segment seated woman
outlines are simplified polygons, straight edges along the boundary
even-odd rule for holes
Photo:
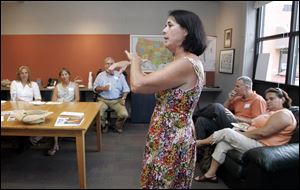
[[[39,101],[41,100],[41,96],[39,87],[37,83],[31,80],[31,72],[28,66],[20,66],[17,71],[17,73],[16,80],[12,81],[11,85],[10,86],[10,90],[11,100],[14,101],[27,101],[27,102],[35,100]],[[23,152],[26,148],[30,146],[26,137],[19,137],[17,139],[19,147],[19,152]],[[42,137],[36,136],[38,137],[29,137],[29,139],[32,145],[34,145],[38,143],[38,142]]]
[[[10,88],[11,100],[14,101],[26,101],[41,100],[41,96],[38,84],[36,82],[32,81],[31,80],[31,72],[28,66],[22,66],[18,68],[17,73],[17,79],[11,82]]]
[[[70,81],[70,71],[65,68],[62,68],[59,73],[59,75],[61,82],[57,84],[53,91],[52,97],[52,101],[65,102],[77,102],[80,100],[79,89],[78,84]],[[55,155],[56,151],[58,151],[59,150],[58,137],[54,137],[54,144],[52,148],[48,150],[47,155],[51,156]]]
[[[265,97],[267,102],[268,112],[257,117],[252,120],[251,124],[245,132],[242,132],[238,130],[228,128],[214,132],[212,135],[205,139],[197,141],[197,146],[212,144],[217,144],[212,155],[212,160],[208,171],[202,176],[195,177],[195,180],[201,182],[212,182],[217,183],[218,181],[216,173],[220,165],[224,163],[226,157],[226,153],[230,150],[235,149],[240,152],[243,153],[250,149],[265,146],[274,146],[286,144],[289,142],[297,123],[293,113],[289,109],[291,106],[291,100],[286,92],[279,88],[270,88],[265,91]]]

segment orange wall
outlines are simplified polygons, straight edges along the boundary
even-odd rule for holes
[[[58,72],[63,66],[70,70],[72,79],[79,75],[83,80],[83,84],[87,85],[88,77],[88,72],[93,71],[94,78],[99,68],[103,68],[103,64],[105,57],[112,56],[116,61],[123,60],[127,58],[123,50],[129,50],[130,39],[129,35],[1,35],[1,80],[4,79],[14,80],[16,77],[16,71],[19,66],[24,65],[29,66],[32,72],[32,80],[36,80],[38,78],[42,79],[43,86],[47,85],[48,78],[58,78]]]
[[[130,42],[130,35],[1,35],[1,80],[4,79],[14,80],[16,77],[16,71],[19,66],[24,65],[29,66],[32,72],[32,80],[42,79],[43,86],[47,85],[48,78],[58,78],[58,73],[61,68],[65,67],[70,70],[72,79],[79,75],[83,80],[83,84],[87,85],[88,77],[88,72],[92,71],[95,79],[97,71],[101,68],[103,68],[104,59],[108,56],[112,56],[117,61],[127,59],[124,50],[129,50]],[[206,85],[214,85],[214,72],[206,72]]]

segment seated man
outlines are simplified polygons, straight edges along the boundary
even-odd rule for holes
[[[236,81],[235,87],[229,94],[229,98],[225,101],[224,106],[218,103],[211,104],[206,107],[195,112],[194,117],[196,120],[195,124],[197,139],[203,139],[209,136],[215,131],[225,128],[232,128],[231,123],[234,122],[240,122],[251,123],[251,119],[252,119],[262,114],[266,111],[266,103],[263,97],[255,93],[252,89],[252,81],[249,77],[245,76],[240,76]]]
[[[255,93],[252,89],[252,81],[249,77],[245,76],[240,76],[236,81],[234,89],[229,93],[229,98],[225,101],[224,106],[218,103],[211,104],[206,107],[199,110],[194,113],[196,134],[196,139],[203,139],[209,136],[214,132],[224,128],[232,128],[231,122],[240,122],[251,123],[251,119],[252,119],[262,114],[266,111],[266,103],[263,97]],[[197,154],[197,160],[199,160],[203,157],[204,151],[203,149],[198,149]]]
[[[100,111],[102,131],[104,133],[108,131],[108,127],[105,123],[105,118],[104,114],[108,107],[116,111],[117,116],[117,120],[115,126],[115,130],[120,134],[123,130],[123,126],[128,116],[128,113],[125,106],[125,101],[127,96],[130,91],[129,87],[125,78],[123,74],[120,74],[116,71],[111,71],[107,69],[114,63],[114,59],[108,56],[105,60],[105,71],[98,74],[94,82],[93,87],[94,92],[98,94],[97,101],[101,104]]]
[[[216,172],[220,165],[224,163],[226,157],[226,153],[230,150],[235,149],[240,152],[243,153],[253,148],[267,146],[275,146],[287,144],[290,140],[296,127],[297,123],[296,119],[293,114],[289,109],[291,106],[291,100],[287,93],[281,89],[277,88],[270,88],[265,91],[265,96],[268,103],[268,112],[253,119],[251,124],[246,128],[244,128],[245,132],[241,132],[239,128],[227,129],[223,129],[213,133],[212,135],[205,139],[196,141],[198,146],[209,145],[217,145],[212,155],[212,160],[209,168],[202,177],[197,176],[194,180],[201,182],[217,182]]]

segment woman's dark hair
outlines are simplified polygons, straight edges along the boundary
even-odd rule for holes
[[[173,16],[178,24],[183,28],[187,30],[188,34],[182,44],[182,48],[183,47],[185,51],[193,53],[197,55],[197,56],[201,55],[204,51],[207,45],[206,44],[206,35],[204,29],[204,28],[200,19],[195,13],[189,11],[183,10],[174,10],[169,12],[169,16]]]
[[[291,108],[292,100],[285,91],[279,88],[268,88],[265,92],[265,97],[267,93],[275,93],[278,98],[285,98],[285,102],[283,103],[283,107],[285,108],[289,108],[287,109]]]

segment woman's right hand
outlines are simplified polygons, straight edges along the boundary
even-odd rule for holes
[[[229,99],[233,99],[237,94],[238,93],[234,90],[232,90],[228,95]]]
[[[130,63],[129,61],[119,61],[121,62],[117,62],[111,65],[108,69],[108,70],[113,71],[111,70],[116,70],[120,72],[121,73],[126,70],[127,66],[131,64]]]

